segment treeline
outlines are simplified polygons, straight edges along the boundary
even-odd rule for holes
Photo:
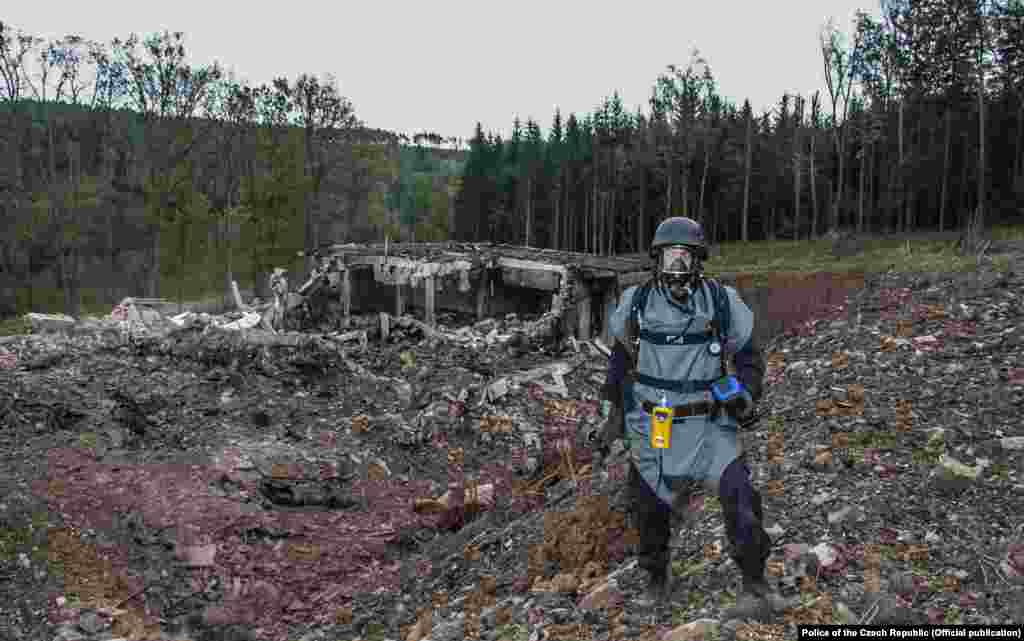
[[[232,277],[261,286],[272,267],[294,263],[297,252],[324,243],[381,238],[388,233],[437,239],[449,235],[451,203],[461,169],[458,150],[432,149],[460,143],[428,131],[410,138],[365,126],[333,78],[305,74],[256,86],[240,81],[218,64],[199,66],[189,63],[182,33],[165,33],[100,43],[73,35],[48,42],[0,22],[0,229],[0,315],[53,306],[52,292],[60,292],[62,309],[76,315],[83,304],[108,303],[124,295],[173,297],[221,290]]]
[[[475,128],[456,211],[456,232],[461,239],[498,241],[605,254],[645,250],[655,224],[668,215],[687,215],[703,221],[716,240],[813,237],[838,228],[877,232],[951,228],[1024,218],[1024,3],[1020,0],[882,0],[881,20],[859,12],[848,39],[830,22],[819,33],[826,92],[807,96],[784,93],[774,109],[757,114],[746,100],[740,108],[721,95],[709,65],[696,54],[686,69],[672,66],[656,79],[647,110],[628,111],[616,92],[591,113],[564,117],[557,109],[546,136],[536,121],[515,119],[508,139]]]

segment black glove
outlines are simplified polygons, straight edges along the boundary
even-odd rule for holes
[[[749,392],[744,388],[741,393],[737,394],[732,398],[724,402],[723,406],[728,415],[740,422],[746,420],[753,415],[753,408],[754,404],[753,399]]]

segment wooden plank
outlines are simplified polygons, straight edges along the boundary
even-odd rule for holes
[[[429,276],[424,280],[425,294],[425,308],[426,324],[431,327],[435,327],[435,277]]]

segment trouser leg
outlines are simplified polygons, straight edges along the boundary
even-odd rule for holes
[[[639,535],[638,563],[640,567],[654,574],[665,573],[670,558],[669,545],[671,534],[671,507],[660,500],[642,477],[635,465],[631,463],[629,481],[631,492],[631,503],[635,527]]]
[[[750,479],[750,470],[742,458],[738,458],[724,470],[720,482],[719,489],[727,536],[732,547],[731,556],[741,569],[745,578],[757,580],[763,579],[765,565],[771,551],[772,541],[763,526],[763,508],[761,495],[753,486]]]

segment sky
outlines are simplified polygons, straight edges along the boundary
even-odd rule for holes
[[[671,63],[685,68],[695,47],[708,62],[723,95],[739,105],[748,97],[756,113],[773,107],[784,92],[826,95],[818,34],[830,17],[847,34],[857,9],[878,16],[878,0],[724,1],[698,2],[641,0],[604,6],[579,0],[497,2],[457,0],[364,0],[357,2],[303,2],[293,6],[229,0],[177,0],[170,4],[96,0],[88,2],[5,2],[0,19],[13,27],[47,39],[73,34],[101,41],[168,30],[184,32],[187,55],[194,65],[218,62],[240,78],[257,85],[282,75],[292,79],[303,73],[335,75],[342,94],[352,102],[357,116],[370,126],[408,134],[424,130],[469,139],[478,120],[486,130],[507,136],[514,117],[536,119],[546,134],[557,106],[564,115],[590,112],[617,89],[629,111],[646,107],[656,77]]]

